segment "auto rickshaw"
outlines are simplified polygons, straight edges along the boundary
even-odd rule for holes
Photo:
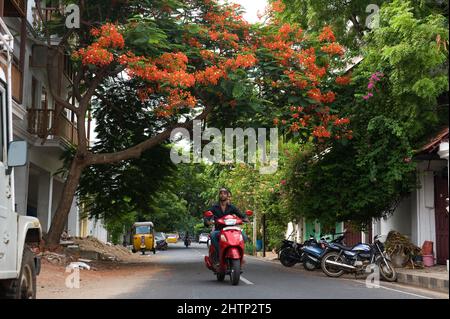
[[[132,252],[135,253],[140,250],[144,256],[146,251],[152,251],[155,255],[156,251],[156,246],[155,237],[154,226],[152,222],[137,222],[133,224],[132,233],[132,241],[133,245]]]

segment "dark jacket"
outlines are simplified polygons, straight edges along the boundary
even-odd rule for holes
[[[214,219],[216,220],[224,216],[229,215],[235,215],[243,219],[247,219],[247,216],[241,213],[238,208],[233,205],[229,204],[227,204],[225,211],[222,211],[220,204],[221,203],[216,203],[216,204],[212,206],[209,210],[210,211],[214,214]],[[210,219],[205,218],[204,221],[206,226],[206,222]],[[217,227],[220,226],[216,224],[216,229],[220,229]]]

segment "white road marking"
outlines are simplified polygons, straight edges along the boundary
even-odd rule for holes
[[[248,285],[254,285],[254,283],[253,283],[247,279],[242,276],[240,278],[241,282],[242,281]]]
[[[386,287],[381,285],[380,285],[377,287],[392,291],[401,293],[418,297],[426,299],[433,299],[433,298],[421,295],[408,292],[391,288]],[[362,282],[355,280],[351,280],[360,283]],[[376,288],[371,288],[374,289],[378,289]],[[344,277],[343,279],[345,279]]]

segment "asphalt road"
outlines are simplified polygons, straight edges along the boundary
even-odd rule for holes
[[[246,256],[246,261],[240,284],[236,286],[231,286],[228,275],[224,282],[218,282],[214,274],[204,266],[203,256],[207,254],[206,245],[195,244],[186,249],[181,242],[177,244],[171,244],[168,250],[141,257],[151,259],[152,267],[159,269],[155,274],[144,280],[131,292],[117,295],[117,298],[148,299],[163,299],[168,298],[183,299],[306,299],[413,299],[444,298],[448,296],[426,290],[407,287],[401,285],[382,282],[381,288],[367,288],[364,280],[356,280],[350,276],[346,278],[328,278],[319,270],[312,272],[306,272],[300,264],[292,268],[287,268],[275,261],[268,261]]]

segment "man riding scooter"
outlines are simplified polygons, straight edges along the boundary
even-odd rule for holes
[[[249,222],[248,217],[240,212],[235,206],[230,203],[230,192],[225,188],[221,188],[219,191],[219,202],[212,206],[209,210],[213,213],[214,217],[213,220],[205,218],[205,225],[209,226],[215,224],[214,220],[216,220],[224,216],[231,215],[235,215],[242,219],[245,222]],[[219,264],[219,243],[220,229],[224,227],[216,224],[215,227],[211,233],[211,244],[215,247],[214,261],[213,259],[214,264]]]
[[[184,240],[184,244],[186,247],[187,248],[191,243],[190,236],[189,238],[189,234],[186,230],[186,232]]]

